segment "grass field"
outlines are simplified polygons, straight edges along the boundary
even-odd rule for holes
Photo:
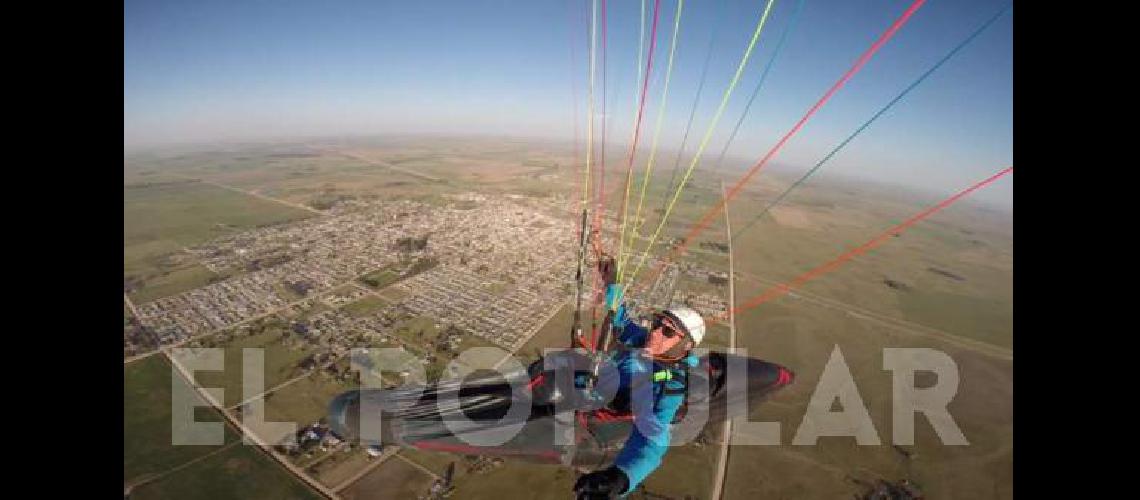
[[[537,358],[543,348],[564,348],[569,347],[570,335],[574,310],[574,304],[565,304],[547,323],[540,328],[538,332],[519,349],[516,355],[527,362]],[[584,318],[584,335],[589,336],[589,323],[588,318]],[[583,316],[587,315],[584,310]]]
[[[305,426],[327,416],[328,406],[333,397],[345,391],[352,389],[351,385],[334,380],[322,371],[312,374],[273,393],[266,402],[266,419],[272,421],[296,422],[298,426]]]
[[[429,344],[435,341],[439,333],[439,329],[435,325],[433,318],[423,317],[416,317],[406,321],[396,328],[394,332],[395,336],[405,342],[414,346],[426,347]]]
[[[193,262],[175,262],[169,258],[186,247],[228,234],[260,226],[280,223],[310,217],[312,213],[198,182],[169,181],[127,185],[124,189],[124,282],[128,283],[132,299],[142,302],[192,289],[208,284],[213,275],[209,270]]]
[[[708,324],[705,339],[701,341],[701,346],[711,349],[719,349],[728,347],[730,342],[730,329],[727,324]]]
[[[161,473],[221,448],[221,446],[176,446],[172,444],[172,368],[160,354],[124,366],[124,481],[131,482],[148,475]],[[202,422],[222,422],[222,417],[215,412],[199,409],[196,413],[196,420]],[[226,426],[224,440],[228,443],[238,438],[237,434]],[[185,382],[179,377],[176,382],[184,386]]]
[[[479,347],[498,347],[494,344],[475,335],[470,334],[463,337],[455,352],[460,353],[468,349]]]
[[[393,283],[399,281],[400,277],[399,273],[385,269],[384,269],[367,274],[359,280],[366,285],[374,289],[382,289]]]
[[[1010,271],[990,264],[976,265],[960,262],[950,265],[945,257],[913,258],[906,246],[892,247],[893,240],[871,254],[814,280],[803,287],[803,293],[817,295],[875,313],[915,322],[953,334],[1007,347],[1012,344],[1012,289],[1008,279]],[[794,276],[831,260],[841,253],[842,249],[831,250],[826,257],[821,250],[798,245],[793,249],[773,249],[768,262],[793,261],[782,270],[775,266],[736,265],[746,278],[767,279],[768,285],[791,280]],[[931,272],[930,268],[951,271],[964,279],[959,281]],[[738,303],[742,303],[753,295],[737,293]],[[926,255],[941,255],[934,250]]]
[[[1007,300],[984,299],[971,296],[942,292],[922,292],[900,293],[899,302],[905,319],[951,332],[956,332],[968,337],[974,338],[1005,347],[1012,347],[1012,338],[1009,334],[1012,320],[1012,303]]]
[[[357,198],[394,198],[430,195],[457,191],[447,183],[430,180],[422,174],[431,174],[432,168],[421,168],[415,165],[397,164],[398,169],[393,169],[376,162],[394,159],[385,155],[374,156],[365,151],[347,151],[289,157],[263,152],[243,156],[242,161],[229,157],[206,159],[197,165],[178,167],[181,172],[215,182],[244,189],[255,189],[262,194],[295,203],[312,206],[323,201]],[[350,154],[360,158],[349,157],[342,153]]]
[[[373,314],[387,306],[388,302],[379,297],[370,295],[351,303],[345,305],[341,308],[344,312],[354,317],[363,317]]]
[[[572,488],[577,475],[574,471],[560,466],[527,464],[518,462],[507,462],[503,467],[481,474],[469,474],[456,481],[457,492],[450,498],[467,499],[546,498],[564,498],[572,494]]]
[[[397,498],[418,498],[426,493],[434,478],[416,468],[397,458],[391,458],[377,468],[358,480],[339,494],[346,500],[390,499]]]
[[[139,259],[250,228],[301,219],[313,215],[304,211],[243,194],[198,182],[173,183],[142,187],[126,186],[124,197],[124,246],[140,248],[142,255],[127,255]],[[149,249],[140,247],[150,245]]]
[[[911,477],[931,497],[953,498],[966,497],[1010,497],[1012,465],[1012,363],[936,338],[902,330],[802,299],[785,297],[739,314],[738,345],[750,349],[750,354],[786,365],[797,373],[796,383],[769,402],[761,405],[752,416],[753,421],[775,421],[781,423],[781,446],[733,446],[726,489],[729,498],[809,495],[826,497],[849,496],[859,491],[847,476],[863,479]],[[884,347],[924,347],[937,349],[949,355],[959,368],[960,387],[947,409],[970,442],[970,446],[945,446],[920,414],[915,419],[915,445],[906,448],[914,454],[908,461],[891,446],[892,373],[883,369]],[[814,446],[790,446],[823,368],[836,345],[840,347],[883,446],[858,446],[851,437],[824,437]],[[745,280],[738,284],[738,292],[753,293],[761,287]]]
[[[672,448],[666,456],[658,470],[643,482],[645,492],[676,498],[708,498],[715,475],[715,466],[719,451],[719,446],[690,444]]]
[[[197,382],[204,387],[219,387],[224,389],[224,400],[227,407],[237,404],[250,395],[243,394],[243,348],[264,348],[264,391],[288,379],[301,373],[298,363],[310,353],[308,350],[296,350],[285,345],[280,340],[280,332],[271,330],[263,333],[235,338],[225,346],[225,371],[200,371],[195,374]]]
[[[448,465],[452,463],[456,463],[455,476],[456,480],[465,470],[463,457],[459,455],[449,453],[433,452],[420,450],[413,448],[405,448],[400,450],[400,455],[424,467],[438,475],[442,476],[445,472]]]
[[[410,294],[399,287],[389,287],[376,293],[391,302],[398,302],[408,297]]]
[[[225,498],[243,498],[306,499],[318,499],[323,497],[293,477],[262,452],[252,446],[238,445],[154,482],[146,484],[132,491],[131,499],[157,499],[214,500]]]
[[[129,293],[132,300],[138,303],[143,303],[208,285],[216,280],[218,275],[202,265],[192,264],[165,271],[145,281],[145,285],[141,289],[133,290]]]
[[[347,453],[340,452],[305,470],[327,487],[335,488],[370,464],[373,459],[361,448]],[[316,473],[310,472],[315,467]]]
[[[954,206],[914,226],[910,230],[803,286],[803,291],[883,315],[912,321],[956,335],[1007,347],[1012,344],[1012,241],[1002,231],[1000,218],[963,207]],[[789,280],[831,260],[874,237],[895,223],[918,211],[923,204],[911,200],[905,203],[887,198],[851,198],[817,187],[801,195],[793,194],[779,207],[799,212],[792,222],[766,216],[746,231],[741,227],[754,218],[757,203],[742,202],[733,204],[734,247],[736,270],[751,279],[768,279],[769,285]],[[825,198],[832,200],[833,208],[819,208]],[[737,293],[737,302],[745,302],[751,295]]]

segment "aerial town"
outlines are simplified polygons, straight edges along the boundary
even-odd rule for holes
[[[412,318],[430,318],[436,330],[448,333],[436,343],[454,351],[467,335],[514,352],[572,297],[577,233],[563,199],[540,199],[509,195],[464,194],[447,196],[435,203],[407,200],[375,202],[351,200],[335,205],[322,217],[254,229],[188,248],[178,258],[197,260],[224,279],[186,292],[137,305],[140,326],[148,335],[125,335],[125,355],[129,357],[163,346],[204,345],[203,339],[220,332],[242,332],[272,317],[335,357],[343,356],[352,347],[389,341],[431,358],[432,353],[403,341],[395,330]],[[712,283],[727,277],[689,262],[668,266],[655,279],[630,290],[639,310],[682,301],[711,317],[721,319],[728,313],[724,294],[677,290],[682,273]],[[345,306],[373,296],[378,306],[364,314],[349,314]]]

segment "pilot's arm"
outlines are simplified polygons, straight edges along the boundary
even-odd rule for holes
[[[632,397],[634,424],[630,435],[621,451],[615,459],[614,466],[624,472],[629,484],[622,494],[632,491],[647,477],[660,466],[662,460],[668,449],[671,437],[670,426],[683,400],[679,395],[666,395],[654,402],[653,383],[635,384],[640,386]],[[652,377],[651,372],[643,375]],[[639,404],[639,399],[644,402]]]
[[[614,284],[607,287],[606,296],[606,302],[607,310],[611,309],[615,310],[612,321],[613,329],[615,333],[616,340],[624,344],[628,347],[637,348],[644,346],[648,334],[648,330],[629,317],[621,296],[622,286],[618,284]]]
[[[581,492],[625,495],[632,491],[659,467],[668,449],[671,437],[670,425],[684,398],[678,395],[666,395],[654,401],[654,383],[646,383],[645,377],[651,377],[651,365],[647,365],[645,360],[639,360],[632,357],[623,357],[620,367],[622,389],[631,385],[634,387],[632,397],[634,424],[629,437],[611,467],[580,477],[574,489]]]

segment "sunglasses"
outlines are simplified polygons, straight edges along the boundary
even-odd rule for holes
[[[668,317],[659,314],[654,317],[653,330],[660,328],[663,335],[667,338],[673,338],[677,336],[684,336],[683,332],[676,328],[672,322]]]

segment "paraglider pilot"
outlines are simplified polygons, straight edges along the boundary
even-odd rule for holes
[[[610,311],[617,310],[612,319],[614,337],[623,346],[611,357],[620,379],[618,392],[610,406],[620,411],[632,408],[634,424],[630,434],[612,466],[579,477],[573,489],[580,498],[613,498],[626,495],[644,481],[661,463],[670,443],[670,427],[684,402],[689,368],[696,367],[699,361],[690,351],[703,340],[706,328],[700,314],[688,307],[675,307],[655,312],[649,327],[644,327],[626,317],[624,304],[616,306],[621,300],[621,287],[613,280],[614,260],[602,252],[595,233],[594,246],[601,271],[607,282],[606,303]]]

